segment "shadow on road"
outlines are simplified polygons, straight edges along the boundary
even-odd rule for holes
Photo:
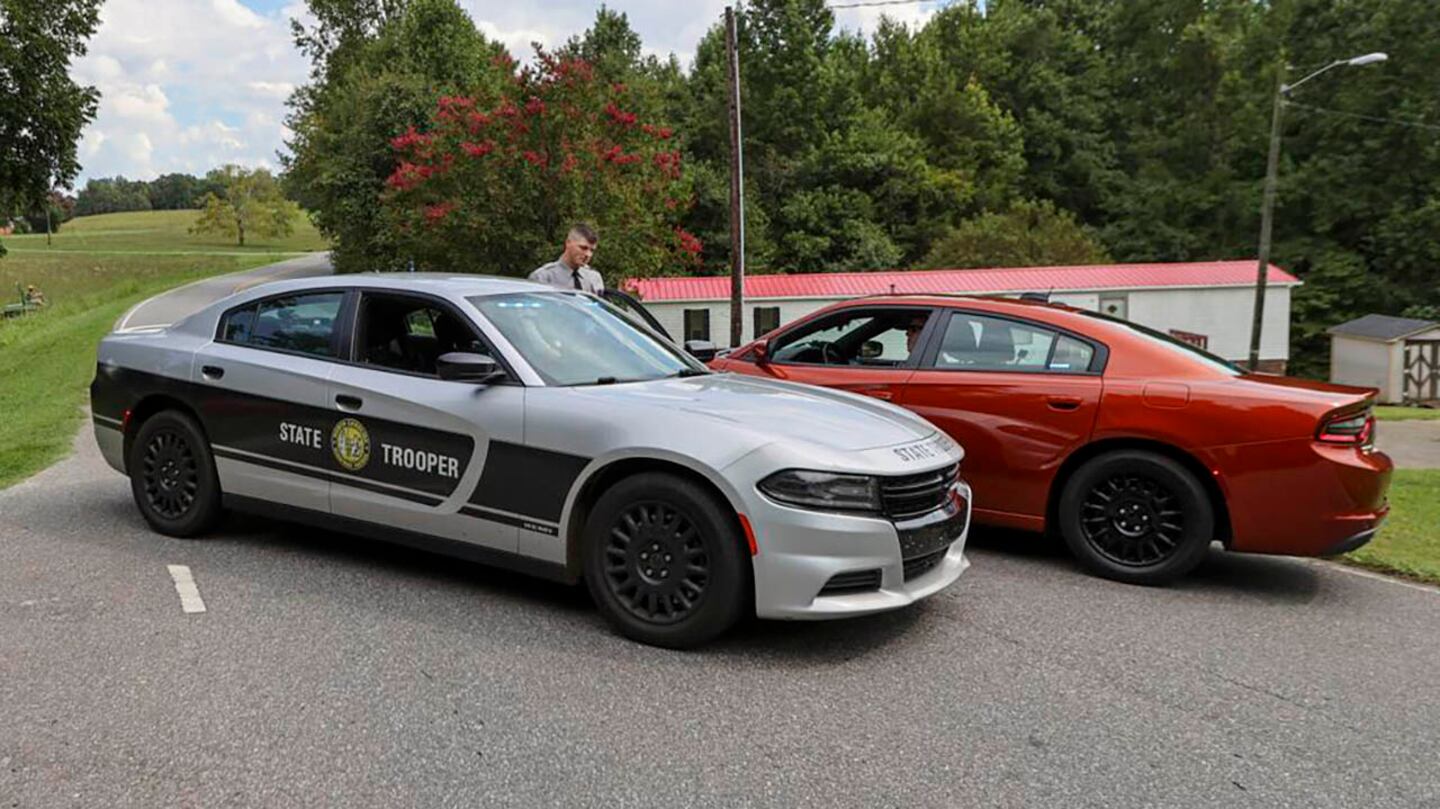
[[[1213,545],[1205,561],[1188,576],[1156,591],[1174,594],[1209,594],[1277,603],[1304,603],[1314,599],[1320,586],[1318,570],[1294,558],[1227,552],[1218,543]],[[984,551],[1031,568],[1040,568],[1052,575],[1090,576],[1071,556],[1061,538],[1033,533],[976,526],[970,541],[970,548]],[[1138,587],[1133,585],[1096,579],[1096,583],[1116,587]]]

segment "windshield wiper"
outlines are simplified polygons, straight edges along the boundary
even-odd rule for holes
[[[691,368],[684,368],[676,372],[668,375],[669,378],[685,378],[705,375],[709,375],[713,372],[706,370],[702,370]]]

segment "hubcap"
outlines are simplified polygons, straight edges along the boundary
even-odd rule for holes
[[[146,502],[154,512],[166,519],[178,519],[186,514],[195,502],[199,486],[198,465],[193,451],[185,437],[176,431],[164,429],[154,433],[144,450],[141,477]]]
[[[704,539],[688,516],[668,503],[646,502],[633,505],[623,512],[612,527],[604,552],[605,580],[608,587],[629,613],[647,622],[659,624],[673,624],[691,615],[701,603],[710,582],[709,560],[704,547]]]
[[[1088,493],[1081,505],[1081,527],[1084,538],[1102,556],[1118,564],[1135,567],[1152,565],[1164,561],[1177,550],[1184,535],[1184,515],[1177,496],[1161,483],[1148,477],[1135,475],[1120,475],[1105,480]]]

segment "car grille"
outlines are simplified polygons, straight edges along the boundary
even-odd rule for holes
[[[905,581],[909,581],[931,571],[940,564],[948,551],[948,547],[938,551],[911,559],[903,560],[903,576]]]
[[[881,479],[881,498],[887,516],[894,520],[903,520],[926,514],[944,506],[958,474],[959,465],[955,464],[945,468],[919,474]]]
[[[820,596],[829,596],[877,591],[881,583],[881,572],[878,568],[868,570],[843,572],[832,576],[819,593]]]

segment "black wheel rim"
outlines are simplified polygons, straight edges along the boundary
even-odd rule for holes
[[[194,504],[200,485],[198,464],[195,454],[186,437],[174,430],[162,429],[153,434],[144,451],[141,476],[145,498],[153,512],[166,519],[178,519],[184,516]]]
[[[675,624],[694,614],[706,595],[711,579],[710,562],[702,533],[687,515],[669,503],[650,501],[630,505],[612,525],[604,550],[604,578],[610,591],[630,615],[652,624]]]
[[[1164,562],[1178,550],[1184,535],[1184,513],[1178,498],[1170,489],[1158,481],[1143,475],[1119,475],[1107,479],[1090,490],[1082,503],[1080,520],[1083,536],[1091,547],[1111,562],[1130,567],[1144,567]]]

